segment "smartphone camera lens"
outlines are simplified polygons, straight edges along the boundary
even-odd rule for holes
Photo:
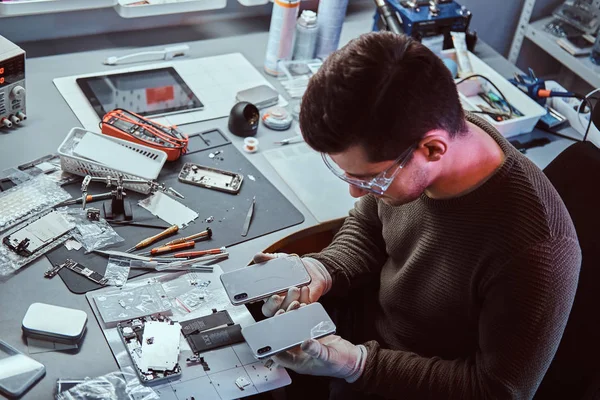
[[[269,346],[265,346],[267,347],[264,347],[260,349],[257,350],[258,354],[263,354],[271,350],[272,348]]]
[[[245,293],[240,293],[242,294],[238,294],[234,296],[234,299],[237,300],[241,300],[246,298],[249,296]]]

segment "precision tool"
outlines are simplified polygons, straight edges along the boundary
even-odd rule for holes
[[[108,191],[108,193],[99,194],[95,195],[87,195],[85,196],[85,200],[86,204],[94,201],[111,199],[110,198],[112,197],[112,193]],[[82,204],[84,200],[84,196],[74,199],[67,200],[56,205],[54,208],[71,205],[76,204]]]
[[[127,254],[135,250],[138,250],[158,241],[166,237],[173,235],[177,233],[179,229],[178,225],[173,225],[160,233],[145,239],[126,251]]]
[[[178,244],[191,241],[195,242],[203,240],[207,240],[211,238],[212,236],[212,231],[210,227],[208,227],[203,231],[196,234],[174,240],[166,243],[165,246],[175,245]]]
[[[303,137],[301,135],[297,135],[297,136],[290,137],[279,141],[275,141],[274,144],[282,145],[286,145],[295,143],[299,143],[304,141]]]
[[[166,245],[152,249],[148,252],[139,253],[139,255],[155,255],[182,249],[192,248],[196,245],[194,241],[186,241],[186,242],[170,245]]]
[[[204,250],[176,253],[172,255],[173,257],[178,258],[191,258],[198,257],[206,255],[215,254],[225,253],[226,249],[225,247],[220,247],[222,248],[214,249]]]
[[[147,224],[138,222],[130,221],[119,221],[107,220],[108,223],[113,225],[130,226],[134,226],[150,228],[162,229],[166,229],[169,228],[163,225],[159,225]]]
[[[246,237],[253,217],[255,205],[255,196],[254,196],[251,204],[246,217],[242,230],[241,236]]]

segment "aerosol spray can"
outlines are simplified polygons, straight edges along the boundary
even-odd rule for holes
[[[264,69],[268,74],[276,76],[279,74],[278,67],[279,61],[291,60],[293,53],[293,44],[297,14],[298,15],[300,0],[274,0],[266,55]]]
[[[297,22],[296,29],[296,35],[293,59],[296,60],[308,60],[313,59],[315,54],[318,31],[317,20],[317,15],[314,11],[308,10],[304,10]]]
[[[319,21],[318,35],[316,51],[316,57],[323,60],[330,54],[338,48],[342,27],[344,20],[348,3],[348,0],[320,0],[318,9]]]

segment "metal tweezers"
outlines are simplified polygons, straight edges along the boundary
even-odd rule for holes
[[[246,217],[242,230],[241,236],[246,237],[249,229],[254,212],[255,202],[255,196],[254,196]]]

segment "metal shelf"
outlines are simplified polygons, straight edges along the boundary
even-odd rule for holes
[[[23,0],[19,1],[13,1],[4,3],[0,3],[0,17],[8,17],[30,15],[61,12],[81,10],[101,8],[111,7],[117,5],[117,0],[34,0]]]
[[[525,33],[526,37],[566,67],[571,70],[593,87],[600,87],[600,67],[592,63],[589,56],[575,57],[570,54],[562,48],[556,42],[557,38],[544,30],[545,25],[553,19],[553,17],[548,17],[530,24],[528,26]]]
[[[153,16],[188,12],[221,9],[227,7],[227,0],[179,0],[176,2],[141,4],[137,1],[133,0],[118,0],[115,9],[120,16],[124,18],[131,18]]]

